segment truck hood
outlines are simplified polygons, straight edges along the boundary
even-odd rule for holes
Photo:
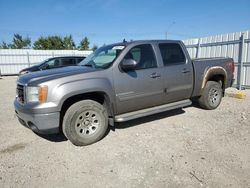
[[[18,78],[17,82],[23,85],[31,84],[35,82],[38,83],[40,83],[51,80],[74,75],[79,74],[96,71],[96,69],[90,67],[82,66],[69,66],[67,67],[59,68],[48,70],[40,71],[27,74],[23,75]]]

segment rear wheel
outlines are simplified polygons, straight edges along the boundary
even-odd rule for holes
[[[206,84],[205,89],[204,87],[203,92],[201,96],[198,100],[199,104],[202,108],[210,110],[215,109],[220,105],[223,94],[221,84],[217,82],[213,81],[208,81]]]
[[[96,142],[100,140],[105,134],[108,128],[108,119],[107,110],[99,103],[95,101],[89,100],[84,100],[76,103],[71,106],[70,107],[65,114],[63,121],[63,125],[62,127],[64,135],[75,145],[79,146],[88,145]]]

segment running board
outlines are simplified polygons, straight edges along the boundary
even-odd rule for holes
[[[119,115],[115,116],[115,122],[122,122],[138,118],[154,114],[170,110],[180,108],[191,105],[192,103],[190,99],[185,99],[187,100],[184,100],[167,104],[162,105],[140,110]]]

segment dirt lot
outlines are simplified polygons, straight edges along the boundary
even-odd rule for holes
[[[110,132],[104,139],[97,143],[86,147],[76,147],[59,135],[43,138],[20,125],[14,115],[13,102],[15,95],[15,83],[16,77],[4,77],[0,82],[0,187],[120,187],[246,187],[250,187],[250,91],[248,90],[246,99],[242,100],[229,97],[225,97],[220,107],[212,111],[207,111],[194,107],[190,107],[163,113],[117,125],[116,129]]]

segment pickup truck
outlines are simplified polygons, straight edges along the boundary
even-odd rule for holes
[[[78,66],[67,67],[37,72],[32,73],[20,76],[17,81],[17,94],[14,103],[16,115],[20,123],[34,131],[41,134],[47,134],[63,132],[66,138],[71,141],[74,145],[81,146],[94,143],[102,139],[110,126],[114,126],[115,122],[122,122],[173,109],[180,108],[191,105],[192,101],[196,100],[202,108],[210,110],[218,107],[224,94],[225,89],[233,84],[234,70],[234,64],[233,59],[229,58],[196,59],[191,60],[185,46],[181,41],[167,40],[146,40],[140,41],[122,42],[104,46],[98,49],[81,62]]]

